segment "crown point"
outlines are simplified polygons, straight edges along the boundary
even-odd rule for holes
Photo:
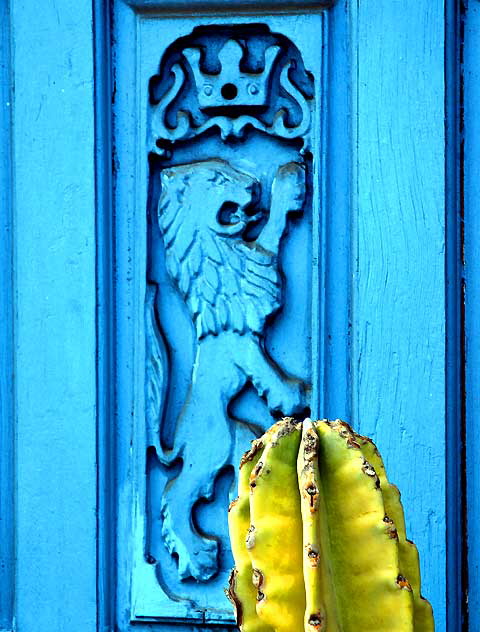
[[[279,46],[275,45],[269,46],[264,53],[264,68],[261,72],[253,73],[241,71],[241,61],[245,53],[240,43],[233,39],[228,39],[218,52],[220,71],[215,74],[206,73],[200,67],[201,51],[197,48],[187,48],[182,52],[189,65],[195,81],[196,91],[200,109],[235,107],[264,107],[268,100],[269,92],[269,80],[273,66],[280,50]]]
[[[220,62],[222,67],[222,71],[229,67],[234,67],[238,68],[242,59],[244,52],[242,47],[236,40],[230,39],[224,45],[221,49],[218,54],[218,58]]]
[[[199,64],[200,58],[200,50],[196,48],[185,48],[183,51],[183,56],[185,57],[192,67]]]
[[[272,66],[280,50],[280,47],[276,45],[272,45],[265,50],[265,69],[270,69]]]

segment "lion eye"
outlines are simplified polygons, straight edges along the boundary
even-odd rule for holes
[[[209,182],[213,182],[214,184],[223,185],[230,181],[228,179],[222,172],[218,171],[215,171],[212,177],[208,179]]]
[[[217,218],[218,223],[222,225],[230,225],[238,223],[240,219],[236,214],[239,209],[239,205],[232,202],[228,201],[223,203],[218,213]]]

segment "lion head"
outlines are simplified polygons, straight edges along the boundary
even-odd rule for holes
[[[277,258],[243,239],[242,235],[248,223],[257,218],[249,213],[259,191],[259,183],[254,177],[239,170],[222,160],[211,160],[168,167],[161,171],[161,193],[158,208],[158,219],[165,246],[167,272],[188,306],[199,339],[211,334],[216,336],[223,331],[234,331],[242,335],[248,331],[260,333],[264,327],[265,319],[279,307],[281,290]]]

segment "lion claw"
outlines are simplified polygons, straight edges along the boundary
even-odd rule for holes
[[[289,415],[301,412],[305,407],[305,395],[302,382],[292,384],[284,384],[283,392],[274,397],[271,392],[268,397],[268,401],[270,409],[275,412],[280,412],[285,415]]]
[[[209,580],[218,572],[217,553],[218,546],[216,542],[211,540],[205,540],[201,546],[196,546],[192,553],[184,551],[184,554],[179,554],[179,567],[178,571],[180,579],[183,580],[190,578],[204,582]]]

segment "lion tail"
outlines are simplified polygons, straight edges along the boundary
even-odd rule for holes
[[[170,465],[179,455],[179,449],[165,450],[162,445],[161,438],[161,428],[166,406],[168,390],[169,361],[164,337],[157,322],[155,304],[157,289],[156,285],[149,283],[146,290],[145,311],[146,368],[145,381],[145,411],[147,447],[154,447],[159,460],[164,465]]]

